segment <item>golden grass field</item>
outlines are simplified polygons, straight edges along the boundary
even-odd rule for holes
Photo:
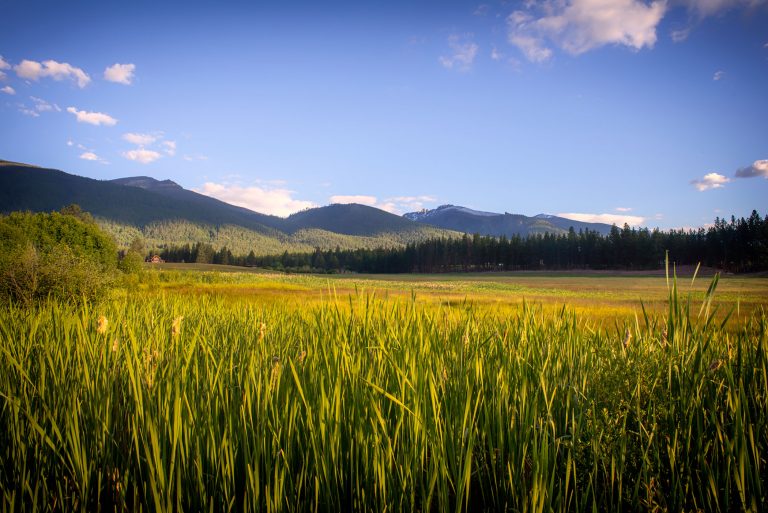
[[[103,302],[75,304],[50,300],[28,308],[8,303],[0,311],[0,511],[526,511],[766,511],[768,507],[768,279],[760,277],[678,278],[634,275],[496,274],[365,276],[285,275],[228,268],[168,265],[127,276]]]
[[[245,270],[241,267],[192,264],[162,264],[150,266],[151,271],[182,271],[165,275],[159,289],[178,294],[215,295],[225,298],[284,303],[290,307],[302,307],[323,302],[332,296],[341,297],[363,293],[372,293],[383,297],[412,299],[434,305],[473,304],[489,314],[507,315],[518,311],[523,303],[540,305],[547,312],[559,311],[563,306],[597,325],[612,327],[619,322],[641,315],[643,304],[649,313],[662,313],[667,307],[669,281],[663,271],[646,273],[597,272],[589,273],[545,272],[464,273],[460,274],[364,275],[354,274],[322,275],[283,274],[257,270]],[[768,276],[721,276],[717,287],[716,304],[720,317],[733,310],[734,322],[768,306]],[[693,269],[687,268],[677,279],[679,292],[698,304],[703,298],[712,277],[710,272],[698,274],[693,281]],[[183,271],[217,272],[207,276]],[[670,270],[669,280],[674,280],[674,270]]]

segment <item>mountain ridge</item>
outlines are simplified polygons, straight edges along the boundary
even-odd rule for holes
[[[420,211],[407,213],[402,216],[408,219],[441,228],[468,233],[493,236],[524,236],[547,233],[560,234],[567,233],[572,226],[575,231],[590,229],[604,235],[610,233],[611,226],[603,223],[588,223],[569,219],[549,214],[538,214],[534,216],[527,216],[520,214],[486,212],[451,204],[445,204],[432,209],[424,209]]]

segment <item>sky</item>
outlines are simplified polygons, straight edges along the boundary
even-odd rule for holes
[[[34,164],[100,180],[142,175],[175,181],[184,187],[264,213],[284,216],[308,207],[353,201],[400,214],[449,203],[492,212],[561,214],[574,219],[670,229],[706,226],[717,217],[748,216],[753,209],[768,215],[768,0],[533,0],[490,2],[413,1],[253,2],[39,2],[35,0],[0,0],[0,159]]]

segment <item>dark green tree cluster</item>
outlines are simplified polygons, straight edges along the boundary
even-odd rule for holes
[[[60,212],[44,213],[15,212],[0,218],[0,297],[26,303],[48,297],[66,300],[94,299],[100,295],[111,283],[117,263],[117,251],[113,240],[96,225],[90,215],[82,211],[76,206],[70,206]]]
[[[768,270],[768,216],[762,218],[754,211],[749,218],[733,219],[729,222],[719,219],[707,229],[663,231],[614,226],[606,237],[594,231],[570,231],[565,235],[541,234],[525,237],[485,237],[477,235],[458,238],[437,238],[399,248],[343,250],[316,250],[311,253],[290,253],[261,257],[228,256],[228,263],[235,265],[253,265],[281,270],[305,272],[343,272],[382,273],[488,271],[497,270],[526,270],[613,269],[636,270],[657,269],[663,266],[666,253],[679,265],[694,265],[698,263],[732,272],[748,272]]]

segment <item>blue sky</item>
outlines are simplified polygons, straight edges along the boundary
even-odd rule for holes
[[[568,214],[575,218],[668,228],[702,226],[719,216],[746,216],[754,209],[768,215],[768,0],[687,0],[563,0],[508,2],[379,2],[181,3],[0,1],[0,158],[36,164],[98,179],[138,175],[172,179],[183,186],[264,212],[284,215],[309,206],[356,200],[398,213],[450,203],[496,212]]]

